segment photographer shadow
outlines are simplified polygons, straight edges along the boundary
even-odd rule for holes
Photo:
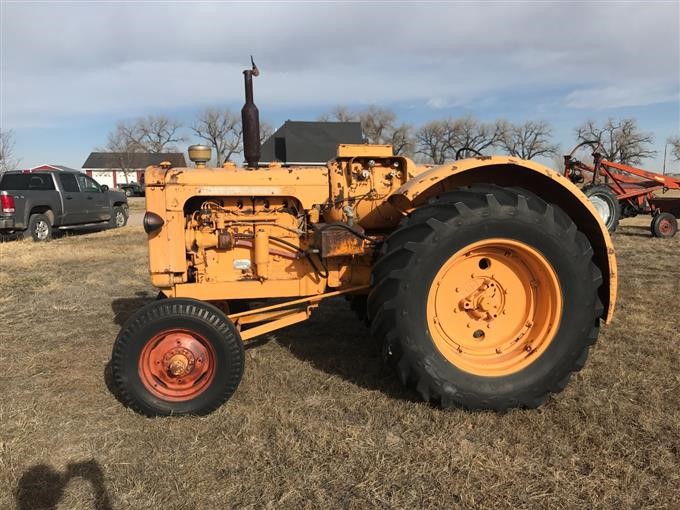
[[[97,462],[92,459],[84,462],[69,463],[63,472],[57,471],[47,464],[36,464],[23,473],[16,488],[15,495],[18,510],[55,510],[63,497],[65,490],[72,479],[79,478],[87,481],[91,485],[94,497],[93,508],[97,510],[112,510],[112,504],[105,485],[103,471]]]

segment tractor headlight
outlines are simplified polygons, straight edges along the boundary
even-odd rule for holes
[[[161,229],[164,224],[164,220],[157,214],[152,212],[146,212],[143,219],[143,226],[146,233],[149,234],[153,233]]]

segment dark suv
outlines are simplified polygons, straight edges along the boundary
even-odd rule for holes
[[[11,171],[0,174],[0,234],[10,234],[27,230],[35,241],[44,241],[50,239],[54,228],[63,229],[92,225],[105,225],[111,227],[121,227],[127,223],[128,213],[127,197],[121,192],[109,190],[106,185],[100,185],[84,173],[67,171]]]

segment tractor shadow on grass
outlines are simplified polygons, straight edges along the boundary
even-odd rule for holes
[[[94,497],[93,506],[94,510],[109,510],[113,509],[104,480],[103,470],[93,458],[89,460],[75,463],[69,463],[64,471],[57,471],[47,464],[36,464],[25,471],[19,481],[14,494],[16,499],[18,510],[53,510],[57,508],[70,481],[75,478],[80,478],[90,483]]]
[[[616,231],[616,235],[620,235],[624,236],[648,238],[650,239],[654,237],[651,233],[649,227],[627,225],[625,226],[619,226]]]
[[[379,391],[392,398],[412,402],[422,402],[416,392],[401,385],[394,371],[383,362],[381,351],[364,323],[350,310],[347,302],[342,298],[334,298],[323,302],[309,320],[297,326],[274,333],[276,342],[287,349],[297,358],[328,374],[336,375],[362,388]]]
[[[134,297],[128,297],[115,299],[111,302],[111,306],[114,316],[113,321],[118,325],[122,327],[129,317],[133,315],[138,310],[157,299],[157,296],[152,294],[147,291],[136,291]]]

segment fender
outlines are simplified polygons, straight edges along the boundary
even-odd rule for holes
[[[430,168],[418,174],[397,189],[388,199],[390,204],[406,214],[436,195],[459,187],[482,183],[521,187],[536,194],[547,202],[556,204],[565,211],[589,240],[594,250],[593,260],[602,272],[603,284],[600,288],[600,297],[604,307],[603,318],[607,324],[612,320],[616,301],[617,281],[617,266],[614,247],[609,232],[587,197],[567,178],[545,166],[532,161],[506,156],[483,156],[452,162]]]

